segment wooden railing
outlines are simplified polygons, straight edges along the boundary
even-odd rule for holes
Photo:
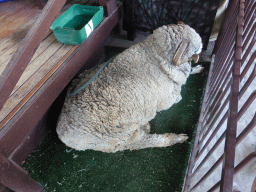
[[[256,2],[253,0],[236,0],[230,1],[222,27],[216,43],[204,97],[192,152],[183,189],[184,192],[193,191],[213,191],[217,189],[222,192],[232,192],[234,189],[234,176],[246,167],[250,163],[256,159],[256,154],[254,150],[235,165],[236,155],[240,155],[242,149],[236,151],[238,145],[251,133],[256,124],[256,109],[253,113],[252,118],[247,125],[240,125],[239,129],[241,132],[237,135],[238,122],[243,118],[250,118],[245,116],[256,97],[255,87],[246,101],[242,104],[241,100],[250,85],[256,76],[256,67],[252,68],[249,75],[249,70],[255,63],[256,53],[253,48],[256,42],[256,35],[255,31],[256,27],[255,15],[256,11]],[[241,83],[244,79],[247,73],[247,78],[245,83]],[[244,177],[244,185],[249,182]],[[248,185],[253,186],[253,182]]]

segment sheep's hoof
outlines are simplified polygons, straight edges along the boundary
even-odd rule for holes
[[[188,139],[189,137],[185,134],[179,134],[177,140],[178,143],[182,143]]]

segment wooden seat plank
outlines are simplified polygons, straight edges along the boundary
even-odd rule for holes
[[[32,75],[41,67],[44,66],[44,65],[48,59],[49,59],[54,55],[59,53],[55,53],[64,45],[60,43],[56,42],[58,41],[53,41],[55,42],[53,43],[41,54],[33,61],[29,64],[23,73],[21,77],[17,83],[13,91],[14,92],[16,91],[18,87],[19,87]]]
[[[49,31],[46,36],[43,42],[40,44],[38,49],[35,54],[32,58],[31,61],[36,60],[34,59],[40,55],[49,45],[50,47],[50,44],[54,42],[55,38],[52,32],[52,31],[49,30]],[[8,48],[4,54],[0,56],[0,74],[2,73],[4,69],[7,65],[11,59],[12,55],[13,54],[5,55],[8,54],[7,51],[8,50],[9,50]],[[14,46],[9,49],[13,49],[12,52],[15,52],[17,50],[17,46],[15,44]],[[9,58],[7,60],[1,59],[1,57],[5,57]],[[4,41],[8,43],[8,40]],[[20,43],[20,41],[18,44],[19,47]],[[2,48],[0,44],[0,49]]]
[[[0,59],[0,74],[2,73],[3,69],[2,65],[10,58],[17,49],[17,45],[16,44],[18,43],[24,38],[31,26],[33,24],[37,17],[40,12],[40,10],[36,10],[38,11],[37,15],[32,18],[28,20],[23,18],[24,17],[20,17],[23,12],[28,12],[30,13],[32,11],[26,11],[25,9],[27,5],[23,5],[20,9],[18,5],[15,7],[13,15],[9,16],[8,14],[3,16],[3,20],[2,21],[0,16],[0,35],[1,33],[0,38],[0,50],[1,54]],[[69,5],[65,5],[68,7],[73,4],[93,4],[91,3],[95,1],[86,0],[88,1],[75,0],[71,1]],[[7,30],[5,29],[5,30],[1,29],[1,25],[5,26],[5,28],[8,28]],[[7,22],[8,23],[13,27],[6,27]],[[17,31],[16,31],[11,28],[15,28],[15,29],[19,28]],[[17,3],[13,5],[20,4],[20,2],[17,2]],[[64,11],[63,11],[58,15],[60,16]],[[16,25],[18,24],[21,25],[20,27]],[[64,9],[62,10],[64,10],[68,9],[64,7]],[[5,11],[5,12],[10,13],[10,10],[9,12]],[[10,24],[9,21],[13,22]],[[8,36],[6,35],[8,32]],[[22,20],[22,22],[19,21]],[[11,49],[13,50],[8,50]]]
[[[18,44],[14,44],[11,48],[7,49],[4,53],[0,55],[0,74],[1,74],[5,67],[1,66],[9,59],[10,59],[17,49],[19,47],[20,43],[16,43]]]
[[[22,39],[24,38],[28,31],[31,27],[35,20],[36,20],[37,16],[36,16],[32,19],[31,19],[26,23],[18,29],[18,31],[11,33],[5,38],[1,41],[0,46],[0,53],[1,51],[0,60],[0,74],[1,74],[10,60],[13,55],[16,51],[20,45]],[[0,33],[2,32],[0,28]]]
[[[2,18],[11,16],[12,15],[18,12],[19,10],[26,9],[26,6],[27,8],[29,2],[27,1],[18,0],[16,1],[2,2],[0,8],[0,20],[2,20]]]
[[[51,46],[52,44],[57,42],[55,37],[53,33],[52,32],[48,35],[50,36],[47,36],[39,46],[37,50],[31,60],[29,64],[29,65],[40,55],[47,49],[49,49],[47,48],[51,49]]]
[[[26,99],[30,99],[29,95],[32,96],[31,91],[38,87],[38,83],[43,79],[47,80],[46,76],[50,71],[58,66],[59,61],[61,61],[66,57],[72,53],[71,49],[74,51],[77,46],[67,45],[60,44],[55,38],[51,30],[49,30],[45,38],[39,46],[37,50],[16,85],[1,111],[0,116],[0,125],[3,127],[16,112],[26,103]],[[0,50],[6,49],[4,54],[0,56],[0,75],[4,69],[9,62],[13,54],[17,49],[21,41],[14,43],[9,37],[3,40],[9,45],[7,46],[0,46]],[[95,5],[96,1],[94,0],[83,1],[79,0],[73,0],[63,9],[65,10],[73,4],[86,4]],[[31,23],[27,22],[27,26],[31,26],[34,21]],[[65,11],[61,11],[59,15],[60,15]],[[6,48],[9,46],[13,46],[8,49]]]
[[[40,10],[37,11],[39,11],[36,16],[31,19],[27,20],[20,16],[24,11],[29,13],[32,11],[27,11],[23,9],[25,9],[27,5],[23,5],[20,9],[18,5],[16,8],[12,16],[8,18],[8,14],[4,17],[8,19],[2,19],[4,20],[3,22],[0,17],[0,34],[3,34],[1,35],[0,36],[0,50],[1,54],[0,59],[0,75],[3,70],[1,66],[2,64],[6,62],[7,59],[2,59],[7,57],[9,59],[17,49],[17,45],[16,44],[18,43],[24,38],[31,26],[34,22],[36,20],[37,16],[40,12]],[[72,0],[69,5],[65,6],[68,7],[73,4],[91,4],[95,2],[90,0],[85,1],[77,0]],[[14,22],[10,24],[12,27],[6,27],[6,25],[9,21]],[[1,29],[1,25],[5,26],[5,28],[8,28],[8,31]],[[16,31],[11,29],[14,27],[15,29],[20,28]],[[18,27],[17,28],[17,23],[22,26]],[[17,2],[17,3],[13,5],[20,4],[20,2]],[[64,11],[63,11],[58,15],[60,16]],[[7,37],[6,33],[9,32]],[[64,10],[67,9],[64,6]],[[5,12],[10,13],[10,10],[9,12],[5,11]],[[10,50],[8,49],[13,49],[14,50]],[[19,21],[22,20],[22,22]]]
[[[31,27],[34,22],[37,18],[37,16],[36,16],[32,19],[31,19],[26,23],[18,29],[19,30],[13,33],[10,33],[7,37],[3,38],[0,42],[0,48],[1,54],[4,54],[5,51],[9,49],[17,43],[18,43],[24,38],[28,31]],[[0,31],[1,33],[1,28]],[[1,63],[1,59],[0,61]]]
[[[20,10],[16,13],[10,16],[5,17],[1,20],[0,27],[0,31],[1,31],[0,35],[0,39],[3,39],[7,37],[11,34],[16,33],[14,32],[19,31],[20,28],[32,19],[41,12],[41,11],[35,8],[30,8],[30,9],[23,10],[25,9]]]
[[[0,130],[11,118],[27,101],[43,84],[58,68],[71,54],[77,47],[78,46],[67,45],[63,45],[62,49],[59,49],[43,66],[26,81],[6,102],[6,103],[3,108],[0,115]]]
[[[10,12],[4,15],[1,15],[0,20],[1,18],[0,27],[3,27],[7,24],[11,24],[10,25],[5,27],[6,29],[10,27],[11,25],[12,24],[18,22],[16,21],[20,21],[20,17],[24,18],[28,16],[34,15],[34,12],[40,11],[38,10],[37,9],[33,7],[29,9],[28,7],[26,6],[22,6],[24,7],[17,10],[8,11]],[[29,13],[28,11],[29,10]]]
[[[5,55],[8,50],[12,48],[15,44],[19,43],[20,42],[14,43],[10,38],[7,38],[3,39],[0,43],[0,50],[1,54],[0,56]],[[4,63],[1,59],[0,57],[0,67],[2,62],[3,63]]]

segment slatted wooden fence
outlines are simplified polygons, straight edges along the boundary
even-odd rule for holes
[[[256,2],[253,0],[233,0],[229,4],[221,30],[215,45],[214,53],[207,83],[200,116],[193,148],[191,155],[183,190],[184,192],[207,191],[219,191],[223,192],[242,191],[255,192],[256,166],[256,132],[255,128],[256,124],[256,104],[255,100],[256,96],[256,68],[255,64],[256,52],[256,48],[255,44],[256,40]]]

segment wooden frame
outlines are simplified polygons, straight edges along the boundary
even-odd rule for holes
[[[201,109],[200,118],[197,127],[196,134],[183,188],[183,192],[197,191],[200,186],[202,190],[213,191],[230,192],[234,191],[233,183],[236,175],[256,159],[256,152],[254,151],[243,157],[241,161],[235,164],[235,153],[239,154],[239,150],[236,151],[238,145],[252,132],[256,125],[256,114],[254,114],[248,124],[240,125],[240,129],[243,128],[241,132],[237,134],[238,122],[252,104],[256,97],[256,91],[251,92],[247,99],[242,106],[238,107],[240,99],[249,87],[252,81],[256,79],[256,68],[250,72],[250,76],[243,85],[241,82],[256,58],[256,54],[254,49],[251,48],[256,44],[255,22],[256,2],[252,0],[234,0],[229,3],[222,26],[215,45],[213,57]],[[219,166],[222,171],[220,177],[217,176],[216,183],[209,183],[209,180],[214,179],[215,171]],[[216,151],[221,153],[212,163],[209,157],[213,158]],[[223,141],[223,152],[218,149]],[[255,180],[250,187],[255,191]],[[217,135],[219,130],[224,128],[222,133]],[[210,187],[208,189],[203,189],[202,185]],[[243,178],[245,183],[248,183],[247,178]],[[248,148],[241,148],[248,151]]]

